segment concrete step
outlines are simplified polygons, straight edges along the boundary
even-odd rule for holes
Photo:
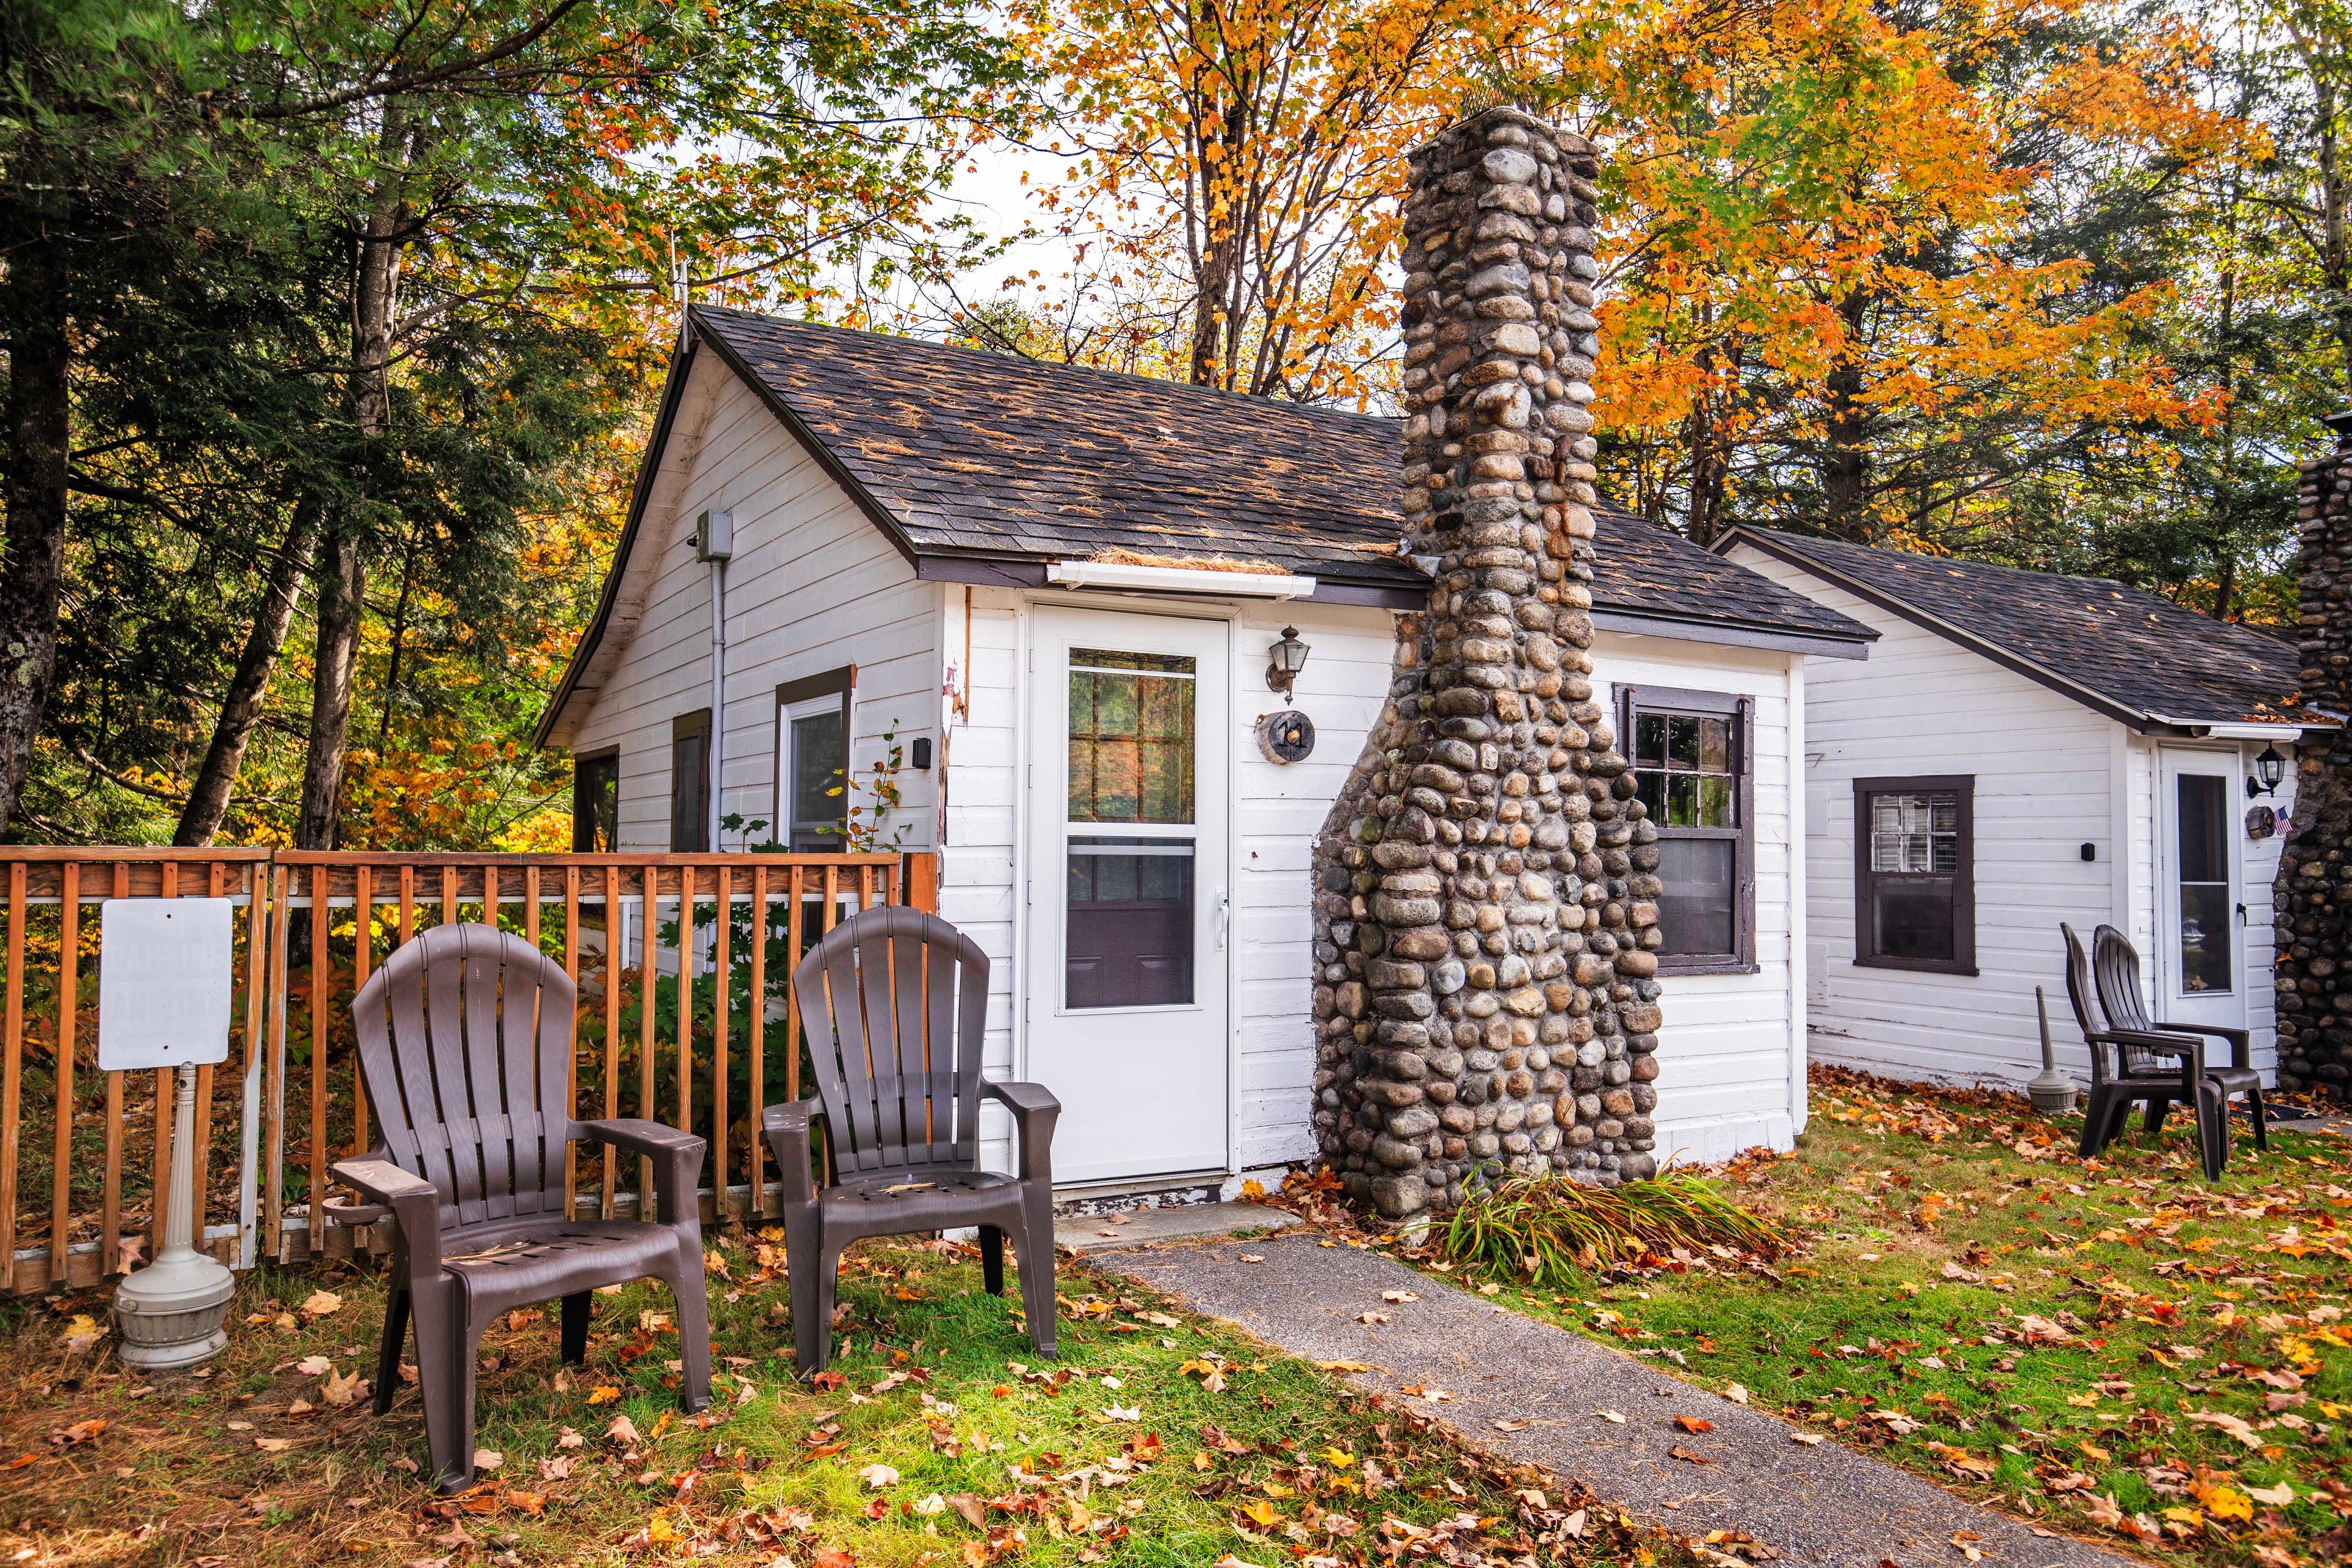
[[[1107,1249],[1143,1246],[1157,1242],[1212,1239],[1254,1232],[1279,1230],[1299,1223],[1291,1214],[1247,1200],[1155,1207],[1112,1215],[1076,1215],[1058,1216],[1055,1225],[1056,1244],[1081,1255]]]

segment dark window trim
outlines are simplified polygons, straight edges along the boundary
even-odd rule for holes
[[[1736,806],[1738,826],[1735,829],[1671,828],[1658,823],[1659,838],[1700,838],[1735,841],[1734,952],[1721,954],[1658,955],[1658,973],[1663,975],[1748,974],[1761,972],[1757,954],[1754,776],[1754,698],[1749,695],[1656,686],[1625,686],[1616,689],[1621,744],[1630,763],[1633,756],[1634,714],[1642,710],[1728,717],[1733,722],[1735,763],[1739,782]]]
[[[594,852],[591,845],[583,843],[583,828],[587,826],[578,784],[582,772],[590,767],[608,763],[613,764],[616,811],[614,843],[606,847],[605,852],[617,851],[617,809],[619,746],[614,745],[585,752],[574,752],[573,759],[575,784],[572,815],[572,847],[573,853]]]
[[[1855,966],[1971,976],[1978,975],[1975,938],[1973,788],[1975,775],[1914,775],[1884,777],[1858,777],[1853,780],[1855,879],[1853,916]],[[1870,798],[1876,794],[1951,792],[1958,795],[1958,858],[1953,889],[1954,958],[1948,960],[1886,956],[1874,953],[1874,879],[1870,858]]]
[[[708,847],[698,842],[706,837],[713,770],[710,710],[707,708],[674,717],[671,728],[671,742],[668,753],[671,849],[675,852],[704,852]],[[702,807],[689,843],[679,843],[680,802],[677,767],[677,742],[695,735],[702,737]]]
[[[857,667],[853,663],[777,685],[774,695],[774,743],[771,756],[775,776],[772,792],[769,835],[774,842],[789,844],[791,826],[787,818],[783,760],[788,738],[786,712],[791,706],[818,698],[839,693],[842,720],[844,771],[845,775],[853,766],[854,710]],[[845,786],[842,799],[841,820],[845,826],[849,798]]]

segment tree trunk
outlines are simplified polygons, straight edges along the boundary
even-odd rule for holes
[[[2352,236],[2347,236],[2347,191],[2338,133],[2336,83],[2323,62],[2315,60],[2312,70],[2319,132],[2318,170],[2322,215],[2322,272],[2331,300],[2344,388],[2352,395]]]
[[[1223,386],[1227,360],[1226,344],[1233,323],[1229,319],[1244,251],[1242,192],[1232,184],[1241,168],[1248,128],[1245,106],[1237,101],[1218,121],[1215,142],[1202,141],[1202,153],[1198,162],[1201,238],[1193,248],[1195,298],[1190,345],[1190,380],[1196,385]],[[1219,161],[1205,156],[1208,145],[1221,145],[1225,155]],[[1217,214],[1223,195],[1223,215]]]
[[[1868,452],[1865,446],[1870,416],[1861,401],[1865,389],[1862,363],[1862,343],[1873,296],[1867,289],[1856,288],[1840,302],[1846,348],[1824,379],[1827,405],[1826,451],[1822,463],[1826,531],[1832,537],[1861,543],[1870,543]]]
[[[297,505],[289,531],[272,570],[219,713],[207,752],[192,788],[173,841],[179,847],[210,846],[226,814],[248,740],[263,713],[268,684],[276,670],[295,616],[300,584],[310,563],[319,508],[308,498]]]
[[[333,848],[340,810],[364,600],[366,541],[350,520],[330,521],[317,575],[317,653],[304,778],[295,845],[305,849]],[[352,362],[348,397],[364,462],[390,422],[389,372],[400,267],[412,217],[401,188],[401,172],[409,153],[407,121],[398,103],[387,103],[380,143],[389,171],[377,181],[374,202],[360,237],[353,291]]]
[[[5,554],[0,554],[0,837],[5,837],[17,809],[54,672],[66,530],[69,436],[69,348],[65,280],[46,237],[36,235],[16,247],[5,270],[6,319],[14,329],[6,403]]]

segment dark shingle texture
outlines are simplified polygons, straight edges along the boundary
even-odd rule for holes
[[[2079,577],[1837,542],[1771,531],[1745,530],[1759,544],[1813,564],[1982,639],[2007,653],[2140,714],[2188,723],[2291,721],[2319,718],[2299,704],[2299,654],[2292,644],[2245,627],[2214,620],[2155,595],[2105,579]]]
[[[698,308],[696,318],[894,517],[917,552],[1083,560],[1102,549],[1260,561],[1334,584],[1422,590],[1426,580],[1399,555],[1402,441],[1394,419],[1253,399],[1171,384],[722,310]],[[1596,608],[1850,639],[1868,637],[1854,622],[1661,529],[1604,513],[1597,546]]]

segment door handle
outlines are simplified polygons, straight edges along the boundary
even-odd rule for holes
[[[1227,944],[1227,936],[1231,916],[1231,899],[1229,890],[1220,888],[1218,896],[1215,943],[1218,950],[1223,950]]]

